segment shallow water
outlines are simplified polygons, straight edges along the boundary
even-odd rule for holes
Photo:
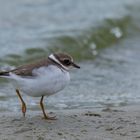
[[[107,0],[107,2],[94,0],[76,0],[62,0],[58,2],[57,0],[47,0],[49,1],[42,0],[38,1],[26,0],[22,1],[14,0],[11,3],[10,0],[3,1],[0,1],[0,44],[1,48],[0,53],[0,65],[1,69],[5,69],[13,67],[47,56],[50,52],[59,51],[68,51],[81,65],[81,70],[71,70],[71,84],[60,93],[50,97],[45,101],[48,107],[53,109],[64,108],[81,108],[109,106],[115,106],[131,104],[135,104],[140,102],[140,97],[139,93],[140,89],[140,78],[139,74],[140,68],[139,62],[140,54],[139,40],[140,30],[140,26],[139,24],[140,18],[139,14],[140,8],[138,0],[131,0],[117,1]],[[14,89],[10,83],[4,79],[0,79],[0,110],[19,110],[19,102],[16,96]],[[34,110],[38,110],[39,98],[32,98],[25,95],[24,97],[29,106],[30,109]]]

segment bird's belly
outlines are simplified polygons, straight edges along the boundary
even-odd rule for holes
[[[56,93],[63,89],[69,82],[70,81],[70,77],[68,72],[63,72],[60,70],[54,73],[50,73],[49,75],[47,74],[38,78],[29,80],[26,82],[24,82],[19,86],[20,90],[30,96],[33,96],[38,97],[43,95],[47,95],[48,96]]]

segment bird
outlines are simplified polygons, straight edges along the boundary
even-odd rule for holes
[[[7,71],[1,71],[0,73],[0,77],[10,79],[10,82],[14,85],[16,93],[20,100],[21,104],[21,110],[24,117],[25,117],[26,111],[26,104],[21,95],[21,93],[24,93],[29,96],[36,97],[40,97],[40,106],[43,113],[44,119],[51,120],[57,119],[56,118],[56,116],[49,116],[46,112],[45,110],[43,101],[45,96],[49,96],[57,93],[62,90],[69,84],[70,80],[70,76],[69,72],[73,67],[78,69],[81,67],[75,63],[72,57],[72,56],[67,53],[63,52],[57,52],[51,54],[46,58],[39,60],[29,64],[25,64],[23,65]]]

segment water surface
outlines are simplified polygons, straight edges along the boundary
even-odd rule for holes
[[[116,1],[108,0],[106,2],[99,0],[60,0],[59,2],[56,0],[39,0],[41,1],[33,0],[20,0],[22,1],[14,0],[12,2],[9,0],[1,1],[0,2],[0,69],[6,69],[11,68],[28,62],[32,62],[36,59],[46,57],[49,53],[57,51],[65,51],[71,54],[74,58],[81,66],[81,70],[71,70],[71,84],[61,92],[45,100],[47,106],[52,109],[85,108],[93,107],[114,106],[133,104],[138,104],[140,101],[140,97],[139,93],[140,89],[140,78],[139,74],[140,68],[139,60],[140,56],[139,38],[140,32],[140,24],[139,26],[140,17],[138,13],[140,12],[139,0],[120,0]],[[19,110],[19,102],[13,87],[8,81],[1,78],[0,81],[0,110]],[[24,94],[24,98],[28,104],[30,109],[34,110],[38,110],[39,108],[38,104],[40,99],[29,97]]]

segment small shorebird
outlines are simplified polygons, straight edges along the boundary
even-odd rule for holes
[[[22,108],[22,112],[24,117],[25,117],[26,109],[26,105],[20,93],[20,91],[30,96],[37,97],[41,97],[40,101],[40,105],[45,119],[55,119],[55,116],[53,117],[48,116],[48,115],[45,111],[43,102],[44,96],[49,96],[54,94],[60,91],[61,90],[69,83],[70,79],[69,71],[72,67],[79,68],[80,68],[78,65],[73,62],[73,58],[69,55],[65,53],[55,53],[50,55],[49,54],[48,58],[42,60],[34,63],[21,66],[18,67],[12,70],[0,72],[0,77],[8,78],[9,79],[13,81],[12,83],[13,83],[16,89],[16,92],[21,102]]]

